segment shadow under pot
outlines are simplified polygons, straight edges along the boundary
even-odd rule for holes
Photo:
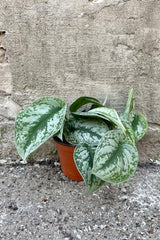
[[[81,175],[78,170],[74,161],[73,155],[75,147],[75,146],[72,145],[68,143],[63,143],[59,138],[55,137],[54,136],[54,141],[55,141],[58,152],[58,154],[60,161],[62,171],[64,175],[68,177],[72,180],[77,181],[83,181],[83,179]]]

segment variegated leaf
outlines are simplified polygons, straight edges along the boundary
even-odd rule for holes
[[[63,135],[64,127],[62,126],[58,133],[57,133],[53,136],[57,136],[63,143]]]
[[[76,101],[71,104],[70,108],[70,112],[76,112],[78,109],[87,104],[90,103],[94,104],[96,106],[104,106],[99,102],[100,101],[95,98],[84,96],[80,97],[76,100]]]
[[[105,181],[115,183],[119,183],[125,181],[131,177],[135,171],[137,167],[138,159],[138,152],[135,146],[124,142],[123,140],[123,136],[120,131],[116,130],[113,130],[108,132],[100,141],[98,146],[94,157],[94,162],[92,172],[94,174],[98,177]]]
[[[66,121],[65,124],[64,133],[66,140],[70,143],[74,145],[76,145],[79,143],[86,143],[93,146],[94,145],[98,145],[99,141],[100,140],[102,136],[104,136],[109,129],[106,123],[101,119],[97,119],[91,118],[92,119],[87,118],[83,118],[77,117],[79,118],[72,118]]]
[[[36,149],[49,138],[59,132],[63,126],[66,110],[66,104],[60,99],[52,97],[45,97],[38,100],[33,103],[27,108],[19,113],[16,118],[15,123],[15,143],[19,154],[25,162],[28,155]]]
[[[132,123],[126,115],[120,114],[120,118],[126,130],[123,135],[124,135],[126,141],[128,141],[128,143],[135,144],[135,133],[132,127]]]
[[[122,123],[116,111],[117,110],[107,108],[105,107],[97,107],[99,108],[95,108],[87,112],[72,112],[72,115],[79,116],[94,117],[98,117],[112,122],[116,125],[120,127],[119,128],[123,131],[125,131],[125,128]]]
[[[96,147],[92,147],[84,143],[82,144],[77,145],[74,151],[74,160],[78,169],[84,180],[86,185],[86,193],[89,194],[95,191],[99,188],[104,184],[104,181],[95,176],[96,175],[91,174],[91,170],[93,165],[93,160],[95,152]]]
[[[123,135],[124,135],[124,137],[125,141],[131,144],[135,144],[135,133],[132,127],[132,125],[129,121],[125,121],[125,123],[123,120],[123,125],[124,125],[126,130]]]
[[[147,125],[147,120],[144,115],[140,114],[136,115],[135,113],[134,116],[134,117],[132,121],[132,127],[135,133],[135,141],[137,141],[141,139],[145,134],[146,133],[148,124]]]

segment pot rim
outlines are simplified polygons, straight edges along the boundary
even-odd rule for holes
[[[70,147],[76,147],[76,145],[73,145],[67,142],[62,142],[57,136],[53,136],[54,141],[58,143],[59,144]]]

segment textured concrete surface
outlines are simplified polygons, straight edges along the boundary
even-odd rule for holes
[[[86,240],[90,239],[99,240],[159,240],[160,232],[160,186],[156,183],[160,182],[160,165],[152,164],[143,164],[139,165],[135,175],[128,181],[122,184],[115,185],[106,183],[100,190],[90,195],[84,195],[84,182],[74,182],[63,176],[57,161],[53,161],[51,165],[16,165],[0,166],[0,240],[22,240],[26,239],[33,240],[46,240],[50,239],[59,240]]]
[[[119,111],[123,109],[130,86],[133,86],[135,91],[136,107],[137,112],[142,112],[148,118],[149,126],[148,132],[144,139],[138,145],[142,158],[159,158],[160,138],[160,82],[159,78],[160,74],[160,27],[159,23],[160,19],[160,2],[156,0],[86,0],[76,1],[66,0],[62,1],[58,0],[54,1],[50,0],[42,1],[26,0],[2,0],[0,3],[0,132],[0,158],[4,158],[5,155],[15,155],[16,153],[13,141],[13,130],[14,118],[19,111],[30,104],[34,100],[43,96],[54,96],[63,98],[66,102],[70,103],[77,97],[83,95],[88,95],[97,97],[103,100],[106,94],[109,93],[109,106],[114,107]],[[51,149],[50,142],[46,144]]]

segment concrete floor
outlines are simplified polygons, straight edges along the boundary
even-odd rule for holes
[[[154,164],[144,163],[139,164],[136,173],[129,181],[116,185],[107,183],[98,191],[90,195],[84,195],[85,186],[83,182],[76,182],[72,181],[63,175],[58,162],[51,162],[48,164],[30,164],[24,165],[20,164],[0,165],[0,240],[46,240],[50,239],[57,240],[75,240],[82,239],[86,240],[90,239],[99,240],[103,239],[114,240],[145,240],[149,239],[160,240],[160,165],[155,163]]]

